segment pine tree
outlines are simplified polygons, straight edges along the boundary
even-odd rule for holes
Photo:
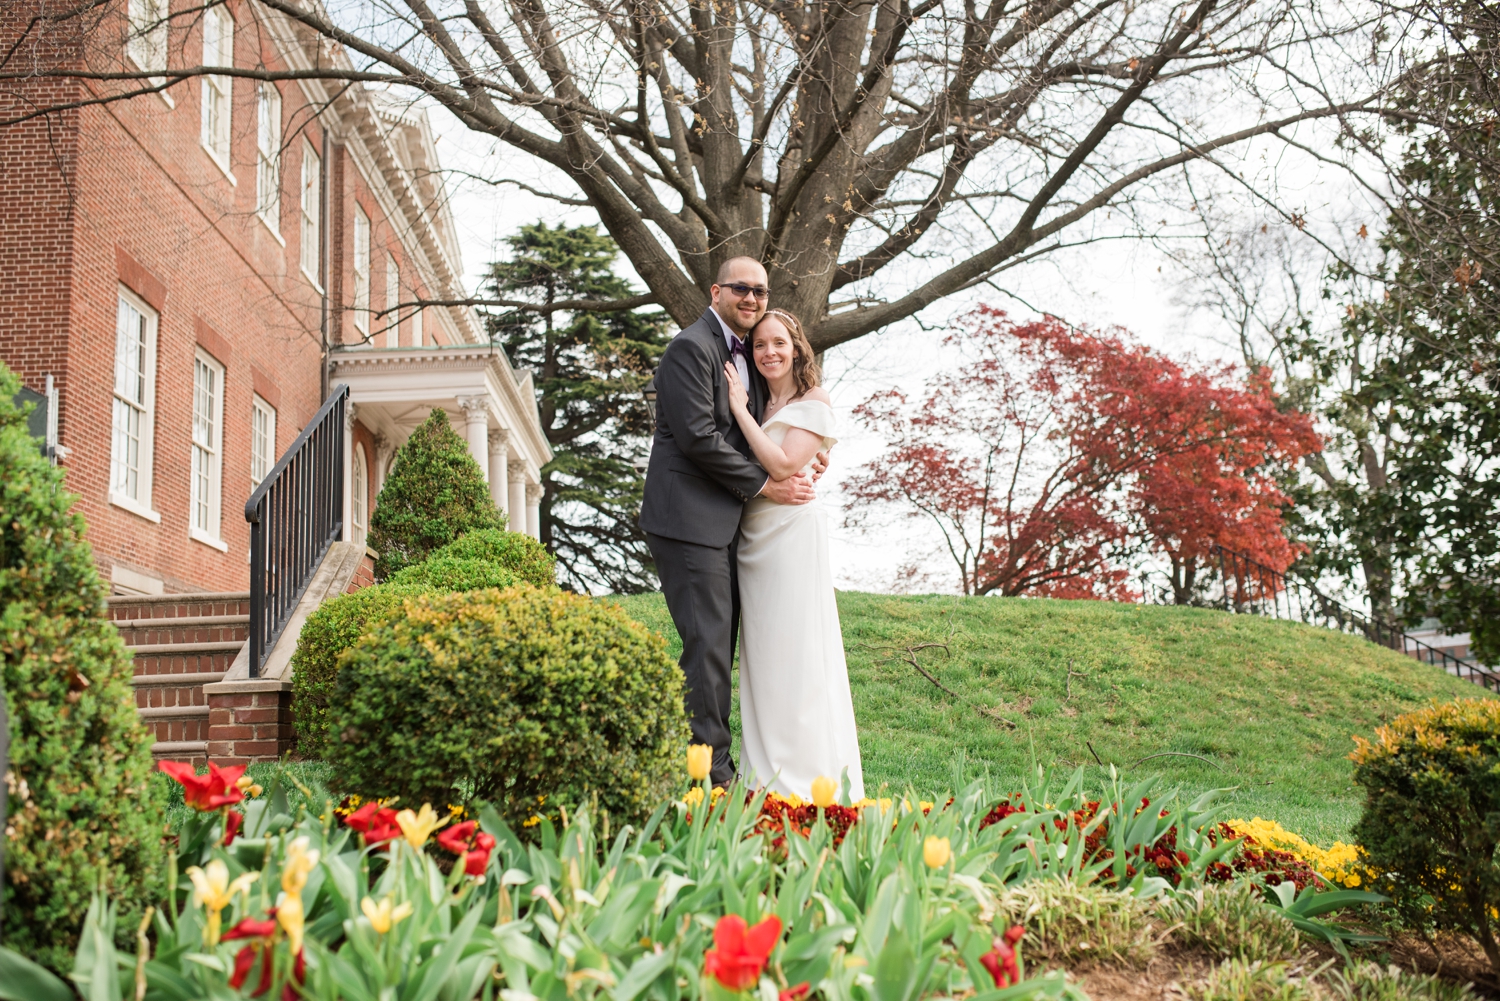
[[[395,454],[392,470],[380,492],[371,520],[369,544],[378,554],[375,570],[379,581],[418,561],[474,529],[505,528],[507,518],[496,509],[484,476],[463,439],[450,427],[446,413],[436,407]]]
[[[555,455],[541,473],[540,538],[558,560],[558,581],[573,590],[633,593],[658,587],[650,554],[637,523],[644,486],[643,470],[652,426],[641,392],[666,342],[667,314],[624,310],[606,313],[516,310],[491,317],[490,331],[518,368],[532,368],[542,426]],[[542,306],[571,299],[620,300],[636,294],[629,283],[611,272],[619,251],[613,241],[594,226],[567,227],[540,222],[522,227],[508,242],[512,257],[491,267],[490,288],[499,298],[530,301]]]

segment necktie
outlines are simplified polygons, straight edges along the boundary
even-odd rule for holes
[[[745,358],[748,364],[748,356],[744,344],[742,340],[731,335],[729,339],[730,343],[731,361],[736,357]]]

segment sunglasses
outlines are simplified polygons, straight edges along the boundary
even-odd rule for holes
[[[741,299],[752,294],[759,300],[767,300],[769,295],[769,288],[754,286],[741,283],[729,283],[719,287],[727,289]]]

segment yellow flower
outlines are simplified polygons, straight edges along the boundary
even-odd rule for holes
[[[309,837],[304,836],[296,839],[288,844],[283,862],[281,882],[283,890],[290,895],[300,895],[310,873],[319,861],[320,852],[307,850],[310,843]]]
[[[237,788],[248,797],[254,798],[259,796],[263,793],[263,788],[252,780],[249,775],[242,775],[238,780],[236,784]]]
[[[947,864],[951,856],[950,840],[946,838],[929,837],[924,840],[923,851],[923,858],[926,865],[932,869],[937,869]]]
[[[690,807],[695,806],[702,802],[704,795],[702,788],[696,786],[689,789],[683,798],[683,802]]]
[[[415,849],[421,849],[433,832],[446,824],[449,818],[439,818],[430,803],[424,803],[419,813],[409,809],[401,810],[395,818],[408,844]]]
[[[690,778],[695,781],[701,781],[708,778],[711,772],[713,748],[709,745],[703,744],[696,744],[688,746],[687,755],[687,767]]]
[[[204,868],[190,867],[185,871],[194,886],[193,903],[207,908],[208,914],[204,935],[206,945],[211,948],[218,944],[221,925],[221,911],[231,903],[235,895],[246,892],[258,877],[259,873],[247,872],[230,881],[226,864],[222,860],[214,859]]]
[[[1345,886],[1349,888],[1354,888],[1360,886],[1362,881],[1360,876],[1356,873],[1352,873],[1345,877],[1344,882]]]
[[[364,897],[361,902],[361,910],[378,934],[384,935],[396,924],[412,914],[413,908],[409,901],[393,906],[390,896],[383,899],[377,904],[371,897]]]
[[[302,899],[300,893],[283,893],[279,895],[276,913],[276,919],[286,933],[289,947],[293,956],[302,951],[305,919]]]
[[[818,776],[813,781],[811,787],[811,797],[814,805],[820,808],[826,808],[834,804],[838,786],[832,779],[825,776]]]

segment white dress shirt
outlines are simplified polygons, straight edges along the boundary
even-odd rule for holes
[[[751,383],[747,360],[747,354],[733,354],[734,343],[743,341],[732,333],[717,311],[711,308],[709,312],[720,327],[727,346],[731,352],[733,362],[742,384],[748,393],[751,389]],[[747,353],[750,347],[746,345],[745,349]]]

